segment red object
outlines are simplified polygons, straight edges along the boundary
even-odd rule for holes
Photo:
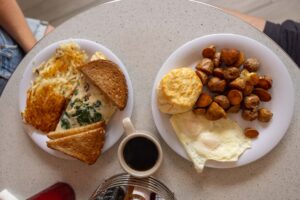
[[[51,186],[29,198],[26,200],[75,200],[75,194],[73,188],[69,185],[68,184],[59,182]]]

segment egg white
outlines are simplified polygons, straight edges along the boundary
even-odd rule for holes
[[[204,167],[207,160],[213,160],[222,162],[226,162],[237,161],[240,155],[247,149],[251,147],[251,139],[244,136],[243,131],[236,122],[230,119],[225,119],[225,118],[215,121],[210,121],[206,119],[203,115],[196,115],[191,111],[186,112],[178,114],[171,115],[170,121],[176,134],[178,138],[182,144],[193,163],[195,167],[198,172],[202,172]]]

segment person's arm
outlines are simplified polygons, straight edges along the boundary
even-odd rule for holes
[[[255,27],[261,31],[264,31],[265,26],[266,22],[266,20],[256,17],[248,15],[243,14],[237,11],[231,10],[224,8],[222,9],[227,13],[237,17],[250,24]]]
[[[36,41],[36,40],[27,23],[23,14],[16,1],[14,0],[0,0],[0,26],[7,31],[12,38],[20,45],[25,52],[27,52],[35,45]]]

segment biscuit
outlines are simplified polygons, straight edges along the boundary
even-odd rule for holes
[[[183,67],[183,68],[174,69],[164,76],[160,83],[158,87],[158,106],[161,112],[169,114],[183,113],[191,109],[197,100],[202,90],[203,85],[201,81],[194,71],[190,68]]]

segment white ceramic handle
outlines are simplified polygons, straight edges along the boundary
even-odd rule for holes
[[[135,132],[136,132],[136,131],[130,119],[131,118],[126,118],[124,119],[123,120],[123,127],[125,131],[126,135],[129,135]]]

